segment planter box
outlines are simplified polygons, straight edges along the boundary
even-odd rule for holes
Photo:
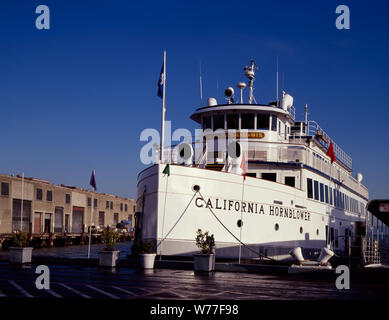
[[[195,255],[194,256],[194,270],[197,271],[208,271],[206,272],[213,271],[215,268],[215,254],[197,254]]]
[[[142,268],[147,269],[153,269],[154,267],[154,263],[156,255],[157,254],[153,253],[151,254],[139,254],[140,260],[140,264]]]
[[[31,247],[10,247],[10,262],[18,264],[31,263],[32,256],[32,252],[33,248]]]
[[[120,251],[114,250],[116,251],[100,251],[99,254],[99,264],[100,266],[111,267],[115,267],[119,262],[119,257]]]

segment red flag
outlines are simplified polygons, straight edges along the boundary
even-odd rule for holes
[[[332,141],[331,139],[329,147],[327,151],[326,155],[330,157],[331,161],[332,164],[335,160],[336,160],[334,151]]]
[[[245,181],[246,178],[247,172],[246,164],[245,155],[243,152],[242,161],[240,167],[243,171],[243,175]]]
[[[90,184],[96,191],[96,187],[95,174],[95,170],[92,170],[92,175],[90,180]]]

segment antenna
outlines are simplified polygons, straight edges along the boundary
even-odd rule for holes
[[[247,77],[250,81],[249,82],[249,104],[252,104],[253,96],[253,83],[255,79],[255,70],[258,70],[258,67],[254,65],[254,60],[251,60],[250,66],[248,67],[247,65],[244,69],[246,78]]]
[[[276,58],[276,98],[277,106],[279,106],[279,95],[278,82],[279,82],[278,75],[279,77],[278,68],[278,55]]]
[[[202,84],[202,79],[201,60],[199,64],[200,72],[200,78],[199,76],[200,84],[200,106],[203,106],[203,99]]]
[[[306,103],[305,108],[305,124],[308,125],[308,106]]]
[[[240,82],[237,84],[237,88],[240,89],[240,104],[243,104],[243,90],[246,86],[246,83],[242,82]]]

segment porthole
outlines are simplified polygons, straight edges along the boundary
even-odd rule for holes
[[[319,234],[319,229],[317,229],[316,231],[317,237]]]
[[[275,227],[275,231],[278,231],[279,230],[279,226],[276,222],[274,229]]]
[[[300,227],[300,232],[302,235],[303,231],[303,227]]]
[[[243,225],[243,221],[239,219],[237,222],[237,225],[240,229]]]
[[[192,187],[193,191],[197,192],[200,191],[200,186],[199,185],[195,185]]]

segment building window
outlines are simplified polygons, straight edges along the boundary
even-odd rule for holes
[[[92,206],[91,205],[91,199],[92,198],[88,197],[88,207]]]
[[[203,130],[207,129],[211,129],[212,128],[211,123],[211,117],[203,117]]]
[[[257,114],[257,130],[269,130],[269,124],[270,120],[269,119],[269,115],[259,114]]]
[[[213,127],[215,131],[218,129],[223,129],[223,131],[225,127],[224,120],[224,115],[222,114],[220,115],[214,115],[213,118]]]
[[[241,129],[254,129],[254,114],[253,114],[247,113],[249,114],[241,114]]]
[[[2,182],[1,185],[1,195],[5,196],[9,196],[9,183]]]
[[[136,205],[134,205],[133,208],[133,212],[137,211],[136,210]]]
[[[110,209],[113,209],[113,201],[111,201],[110,204]]]
[[[70,194],[66,194],[66,204],[70,204]]]
[[[271,117],[272,121],[271,122],[271,130],[273,131],[277,131],[277,117],[273,115]]]
[[[98,200],[96,199],[94,199],[94,208],[97,208],[98,204]]]
[[[106,201],[106,209],[109,209],[110,205],[110,202],[108,201]]]
[[[49,191],[48,189],[47,194],[47,201],[52,201],[52,191]]]
[[[38,200],[42,200],[43,196],[43,194],[42,189],[36,189],[36,199]]]
[[[318,181],[314,181],[314,198],[315,200],[319,200],[319,186]]]
[[[125,209],[126,213],[128,210],[128,206],[129,205],[125,204]]]
[[[295,187],[295,177],[293,176],[286,176],[285,179],[285,185],[292,186],[290,187]]]
[[[307,194],[308,198],[311,198],[312,200],[313,196],[313,187],[312,180],[311,178],[307,178]]]
[[[320,201],[323,202],[324,202],[324,187],[323,183],[320,183]]]
[[[114,213],[114,223],[116,226],[119,222],[119,214],[118,213]]]
[[[121,203],[120,206],[120,211],[123,211],[123,203]]]
[[[262,179],[270,181],[272,181],[276,182],[276,173],[262,173]]]
[[[105,221],[104,220],[104,211],[100,211],[99,214],[99,220],[98,222],[100,227],[103,228],[104,226]]]
[[[238,130],[239,128],[239,114],[228,114],[227,117],[227,129],[234,129]]]

